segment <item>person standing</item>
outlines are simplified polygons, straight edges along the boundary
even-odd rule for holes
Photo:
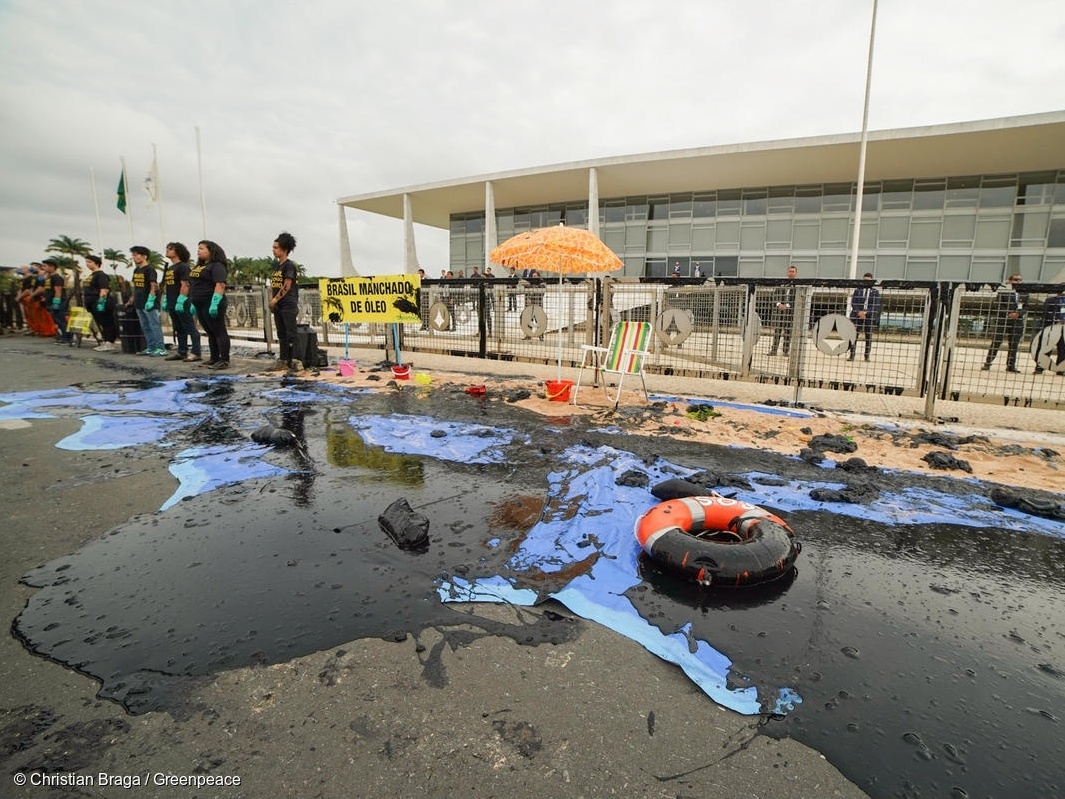
[[[197,263],[190,268],[190,298],[200,323],[207,335],[211,359],[201,365],[218,370],[230,368],[230,339],[225,321],[226,307],[227,258],[223,249],[214,241],[204,240],[199,242]]]
[[[880,291],[874,286],[872,273],[867,272],[863,276],[865,283],[851,294],[849,316],[856,329],[855,339],[849,346],[848,360],[854,360],[856,352],[857,339],[864,334],[865,343],[864,352],[864,360],[869,361],[871,355],[872,333],[879,323],[881,308],[881,298]]]
[[[1016,365],[1017,353],[1024,327],[1023,312],[1023,305],[1017,288],[1022,281],[1021,274],[1013,274],[1008,278],[1008,282],[997,291],[992,308],[991,321],[993,336],[982,370],[989,371],[1004,339],[1007,339],[1007,372],[1020,372]]]
[[[296,265],[288,258],[296,246],[296,238],[287,232],[282,232],[273,242],[272,251],[275,258],[270,280],[271,295],[269,301],[269,307],[273,314],[279,345],[279,358],[274,369],[294,368],[294,353],[296,345],[296,329],[298,305],[298,277]]]
[[[91,254],[86,257],[85,263],[90,272],[90,277],[83,289],[83,300],[85,308],[88,309],[100,331],[103,341],[93,349],[98,352],[115,352],[118,333],[115,317],[115,304],[110,292],[110,281],[108,276],[102,269],[102,258]]]
[[[419,310],[419,314],[421,322],[419,330],[425,331],[429,329],[428,320],[429,316],[428,307],[428,294],[422,286],[423,283],[426,279],[426,274],[424,268],[418,268],[417,273],[419,280],[419,286],[416,292],[416,299]]]
[[[30,305],[38,321],[38,335],[45,337],[54,337],[58,336],[58,330],[50,311],[50,297],[46,296],[47,283],[46,268],[42,262],[33,262],[30,266],[30,272],[32,279],[32,288],[29,295]]]
[[[1045,336],[1049,335],[1049,330],[1055,325],[1061,325],[1063,329],[1056,343],[1056,364],[1059,369],[1065,362],[1065,289],[1061,289],[1056,295],[1048,296],[1044,303],[1040,332],[1035,336],[1040,339]],[[1040,374],[1044,372],[1044,368],[1037,364],[1034,370],[1034,374]],[[1058,376],[1065,376],[1065,372],[1057,371]],[[1054,365],[1050,369],[1055,370]]]
[[[132,294],[127,304],[135,309],[146,343],[146,349],[137,354],[157,357],[166,355],[158,305],[158,273],[149,263],[150,250],[146,247],[136,244],[130,250],[134,268],[132,279]]]
[[[515,285],[511,285],[507,287],[507,302],[506,311],[517,311],[517,298],[518,294]],[[514,267],[509,268],[508,278],[513,279],[517,278],[517,273]]]
[[[74,340],[67,328],[67,319],[69,308],[69,302],[64,279],[58,272],[58,263],[51,257],[42,262],[45,277],[42,295],[42,303],[51,316],[56,329],[56,343],[71,344]]]
[[[166,360],[194,362],[201,361],[201,338],[195,322],[189,297],[190,252],[182,242],[169,242],[166,248],[165,254],[170,263],[163,271],[161,309],[169,314],[177,345],[177,351],[167,356]]]
[[[798,271],[796,265],[789,265],[786,274],[789,283],[777,287],[773,292],[774,311],[773,316],[773,333],[770,356],[776,356],[782,338],[783,340],[783,356],[789,355],[790,345],[792,337],[792,328],[796,295],[796,288],[794,284]]]
[[[19,268],[20,283],[19,290],[16,295],[16,300],[22,308],[27,327],[25,334],[33,336],[40,336],[44,335],[40,317],[38,310],[39,306],[35,296],[36,286],[36,269],[34,265],[27,265]]]

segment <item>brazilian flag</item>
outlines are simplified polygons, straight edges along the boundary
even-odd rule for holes
[[[116,206],[124,215],[126,212],[126,178],[124,168],[121,173],[117,188],[117,199]]]

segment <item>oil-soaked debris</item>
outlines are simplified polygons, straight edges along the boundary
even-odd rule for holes
[[[751,489],[751,483],[743,476],[710,470],[702,470],[687,477],[688,481],[704,487],[733,487]]]
[[[651,489],[651,494],[661,501],[693,496],[705,496],[711,493],[704,486],[679,477],[656,483]]]
[[[251,440],[257,443],[279,447],[293,447],[297,446],[299,442],[297,437],[292,431],[285,429],[276,427],[268,423],[256,429],[251,435]]]
[[[699,421],[704,421],[721,416],[721,412],[716,410],[713,405],[707,404],[690,404],[684,414],[690,418]]]
[[[628,470],[619,476],[615,481],[618,486],[639,487],[647,487],[649,484],[649,478],[646,473],[635,470]]]
[[[430,523],[427,517],[414,511],[409,504],[406,498],[400,498],[390,504],[378,519],[380,526],[392,539],[400,549],[419,552],[426,552],[429,547],[429,538],[428,534]]]
[[[942,470],[958,470],[972,473],[972,468],[968,461],[957,458],[949,452],[936,451],[925,454],[921,459],[928,463],[932,468]]]
[[[878,472],[879,468],[875,466],[871,466],[863,459],[859,457],[853,457],[837,463],[835,468],[848,472],[856,473],[871,472]]]
[[[799,455],[800,459],[813,465],[820,465],[825,459],[825,454],[823,450],[807,447],[801,449]]]
[[[857,451],[857,445],[853,439],[846,436],[835,434],[821,434],[813,437],[809,443],[809,448],[823,452],[832,452],[848,454]]]
[[[921,445],[930,445],[956,451],[960,446],[979,442],[989,443],[987,437],[974,435],[963,436],[937,431],[921,431],[911,435],[911,447],[917,447]]]
[[[442,438],[447,437],[448,434],[446,430],[439,429],[435,429],[430,432],[430,436],[433,438]]]
[[[811,489],[808,496],[817,501],[861,504],[871,502],[878,497],[880,492],[874,486],[863,483],[850,484],[842,489],[820,488]]]
[[[656,721],[656,717],[655,712],[652,710],[647,713],[647,725],[648,735],[652,738],[655,732]]]
[[[505,401],[509,403],[515,403],[530,398],[532,395],[530,391],[523,388],[515,389],[509,392],[505,396]]]
[[[1002,487],[995,487],[989,493],[991,500],[1000,506],[1018,510],[1028,514],[1053,519],[1065,520],[1065,501],[1058,497],[1032,489],[1022,489]]]

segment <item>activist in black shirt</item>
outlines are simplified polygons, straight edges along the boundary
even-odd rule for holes
[[[225,369],[229,367],[230,349],[230,339],[226,324],[226,304],[227,258],[223,249],[213,241],[205,240],[198,243],[198,262],[190,268],[189,278],[190,284],[189,295],[201,325],[207,334],[209,346],[210,358],[204,365],[214,369]]]
[[[292,368],[296,337],[296,326],[298,302],[298,278],[296,266],[289,258],[289,254],[296,248],[296,238],[287,232],[282,232],[273,242],[272,249],[275,260],[270,280],[271,295],[268,303],[273,314],[279,343],[279,360],[274,364],[275,369]]]

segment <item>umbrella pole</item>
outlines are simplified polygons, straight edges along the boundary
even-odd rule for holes
[[[346,321],[344,324],[344,359],[347,360],[349,359],[349,325]]]
[[[557,381],[562,382],[562,318],[563,296],[563,284],[561,268],[560,262],[559,283],[559,327],[556,334],[558,339],[557,348]]]
[[[402,360],[400,350],[398,330],[398,323],[392,323],[392,332],[396,363],[397,366],[402,366]]]

